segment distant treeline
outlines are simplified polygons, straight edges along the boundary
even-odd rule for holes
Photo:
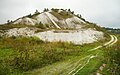
[[[115,28],[117,29],[113,28],[104,28],[110,32],[114,33],[115,34],[120,34],[120,28]]]

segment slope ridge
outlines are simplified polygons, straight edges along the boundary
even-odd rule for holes
[[[40,24],[47,25],[45,24],[49,25],[50,28],[56,28],[61,29],[62,27],[62,29],[66,28],[64,29],[69,28],[78,29],[82,27],[83,24],[86,24],[85,20],[84,22],[81,18],[79,18],[73,14],[70,13],[70,11],[60,10],[60,8],[58,12],[57,12],[53,11],[55,10],[47,11],[40,13],[38,12],[32,15],[27,16],[29,15],[19,18],[11,23],[12,24],[18,24],[33,25],[42,25]],[[55,15],[56,13],[58,14],[60,15]],[[68,18],[67,15],[70,15]],[[59,19],[60,16],[62,19]],[[52,12],[56,12],[54,13]],[[60,13],[61,12],[63,13]],[[65,16],[67,17],[64,17]]]
[[[92,43],[99,40],[104,39],[104,32],[100,31],[99,32],[100,27],[99,26],[96,30],[95,26],[97,25],[93,24],[93,25],[84,20],[81,16],[78,16],[73,13],[73,12],[65,10],[57,9],[51,10],[42,12],[41,13],[37,11],[33,15],[29,15],[19,18],[16,20],[12,22],[7,24],[9,26],[13,26],[9,28],[11,29],[7,29],[3,31],[5,32],[3,33],[0,32],[1,35],[10,36],[8,37],[15,36],[36,36],[40,38],[42,40],[50,42],[59,42],[57,41],[66,42],[70,42],[75,44],[79,44]],[[61,17],[63,19],[59,19],[60,15]],[[58,14],[60,14],[59,15],[55,15],[55,13]],[[22,26],[20,29],[20,24]],[[15,27],[19,26],[18,28]]]

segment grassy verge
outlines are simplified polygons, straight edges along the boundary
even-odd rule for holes
[[[88,50],[97,46],[104,43],[106,41],[101,41],[90,44],[79,45],[75,45],[65,42],[67,43],[59,42],[44,42],[40,40],[36,37],[8,37],[10,38],[1,37],[0,40],[0,75],[10,75],[27,74],[24,72],[28,72],[31,71],[35,69],[42,69],[46,66],[53,64],[54,67],[54,65],[53,63],[57,64],[58,62],[59,68],[62,62],[64,64],[65,60],[66,62],[66,66],[68,65],[75,64],[74,62],[78,61],[81,58],[86,57],[84,56],[91,54],[87,52]],[[68,61],[72,60],[71,61],[71,62]],[[61,70],[63,70],[62,68]]]
[[[102,70],[101,74],[106,75],[120,75],[120,58],[119,60],[120,56],[120,45],[119,47],[120,43],[120,35],[117,35],[118,39],[118,42],[114,45],[112,47],[106,48],[104,50],[104,59],[106,64],[107,64],[103,71]]]
[[[86,67],[85,65],[84,68],[79,71],[78,72],[76,75],[93,75],[91,74],[95,75],[97,70],[98,70],[99,66],[102,64],[104,57],[103,58],[103,53],[101,49],[97,50],[94,52],[90,54],[94,54],[95,57],[97,53],[97,57],[90,59],[89,63],[87,65],[86,63]],[[84,65],[84,64],[83,63],[83,65]]]
[[[73,16],[70,12],[64,11],[59,12],[59,13],[55,11],[54,11],[50,12],[50,13],[55,16],[60,20],[61,20],[73,17]]]

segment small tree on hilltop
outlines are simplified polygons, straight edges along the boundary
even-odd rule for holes
[[[35,14],[39,13],[37,9],[35,12]]]
[[[79,17],[82,18],[82,15],[80,13]]]
[[[48,7],[46,11],[49,11]]]
[[[10,22],[10,20],[7,20],[7,24],[11,23]]]
[[[82,18],[82,15],[81,14],[77,14],[77,17]]]
[[[26,16],[30,18],[33,16],[30,14],[28,15]]]
[[[74,14],[74,11],[70,12],[73,14]]]
[[[13,22],[11,19],[11,24]]]
[[[50,10],[48,8],[44,8],[44,12],[46,12]]]
[[[71,12],[70,8],[69,10],[68,8],[68,12]]]

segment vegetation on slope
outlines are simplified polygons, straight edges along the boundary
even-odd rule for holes
[[[27,25],[23,24],[25,25],[21,24],[8,24],[0,25],[0,30],[7,30],[15,28],[25,28],[26,27],[33,28],[46,29],[50,27],[46,24],[47,25],[42,25],[44,24],[40,23],[33,26],[31,25]]]
[[[0,30],[8,30],[14,28],[21,28],[28,27],[32,27],[34,26],[30,26],[18,24],[3,24],[5,25],[0,25]]]
[[[114,46],[110,47],[104,49],[104,50],[105,55],[104,53],[105,57],[104,55],[105,60],[106,65],[107,64],[105,68],[102,72],[102,74],[107,75],[120,75],[120,35],[118,35],[118,41]]]
[[[101,31],[106,31],[102,29],[105,29],[100,27],[101,26],[96,26],[98,25],[94,23],[90,23],[90,22],[85,20],[81,15],[75,15],[73,10],[72,12],[70,9],[56,9],[52,8],[50,12],[49,9],[46,9],[45,7],[44,12],[48,12],[49,11],[49,12],[60,20],[64,20],[68,18],[74,17],[75,16],[79,18],[79,19],[84,21],[86,23],[81,23],[81,25],[81,27],[86,29],[91,28],[96,28],[96,30]],[[40,22],[39,24],[35,23],[37,24],[33,26],[32,25],[18,24],[11,24],[16,21],[16,20],[11,22],[9,21],[7,21],[9,22],[4,25],[0,25],[0,30],[6,30],[14,28],[18,28],[31,27],[36,27],[42,29],[47,29],[54,28],[57,29],[54,27],[52,27],[48,24],[45,25]],[[35,19],[33,18],[37,16],[40,14],[41,14],[37,9],[33,15],[30,14],[22,17],[21,18],[22,18],[26,17],[31,18]],[[62,28],[63,27],[60,22],[55,22]],[[75,23],[77,27],[77,24],[80,24],[80,23],[76,22],[73,21],[74,25]],[[64,28],[67,29],[76,29],[74,28]],[[19,20],[17,19],[21,19],[20,18],[16,19]]]
[[[45,66],[56,62],[61,61],[68,59],[68,57],[78,56],[85,53],[86,51],[99,44],[101,44],[104,42],[102,41],[98,43],[92,44],[78,45],[74,45],[69,43],[57,42],[44,42],[35,37],[13,37],[15,36],[7,38],[5,37],[1,37],[0,40],[0,75],[7,75],[23,73],[23,72],[32,70],[36,68],[40,68]]]
[[[103,44],[106,40],[99,41],[99,43],[98,42],[94,44],[75,45],[69,43],[57,42],[51,42],[53,43],[48,42],[44,42],[35,37],[13,37],[15,36],[7,38],[5,37],[0,37],[0,75],[9,75],[14,74],[18,75],[20,72],[20,74],[27,71],[30,71],[37,68],[41,68],[48,65],[52,64],[56,62],[63,61],[69,58],[69,57],[80,56],[81,56],[86,53],[86,51],[98,45],[98,44]],[[2,25],[0,26],[0,30],[6,30],[14,28],[34,27],[38,28],[43,29],[49,28],[48,25],[42,25],[41,23],[39,24],[34,26],[24,25],[16,24],[18,25],[10,25],[12,24]],[[60,19],[64,19],[72,17],[73,12],[65,12],[65,10],[57,14],[58,10],[53,10],[52,14],[56,16],[56,17]],[[96,28],[96,30],[105,32],[108,33],[105,30],[95,24],[88,24],[90,25],[86,25],[85,28]],[[33,17],[30,15],[28,15],[28,17]],[[34,14],[34,16],[38,15],[39,14]],[[108,37],[108,36],[109,35],[105,36]],[[95,63],[98,64],[98,62]],[[89,74],[91,72],[90,70]],[[109,40],[108,38],[107,40]],[[71,14],[68,14],[69,13]]]
[[[69,8],[68,11],[63,9],[53,9],[55,8],[51,9],[52,11],[53,12],[49,12],[56,17],[60,20],[61,20],[73,17],[74,12],[73,14]],[[61,10],[60,12],[58,11]]]

